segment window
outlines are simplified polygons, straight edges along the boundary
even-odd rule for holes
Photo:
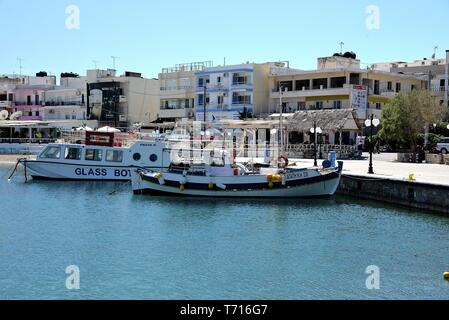
[[[401,90],[401,83],[396,83],[396,92],[400,92]]]
[[[315,107],[318,111],[319,110],[323,109],[323,101],[318,101],[315,103]]]
[[[198,97],[198,105],[203,105],[204,103],[204,94],[199,94]]]
[[[374,80],[374,93],[375,95],[379,95],[380,93],[380,81],[378,80]]]
[[[310,80],[297,80],[296,83],[296,89],[297,91],[308,90],[310,89]]]
[[[416,86],[412,84],[411,87],[411,89],[412,91],[416,89]]]
[[[14,99],[14,94],[10,93],[8,95],[8,101],[13,101]]]
[[[387,84],[387,89],[388,91],[392,91],[392,83],[390,80]]]
[[[119,150],[107,150],[106,155],[106,161],[108,162],[112,162],[121,163],[123,160],[123,151]]]
[[[320,79],[313,79],[313,89],[315,89],[315,90],[323,88],[323,89],[327,89],[327,78],[322,78]]]
[[[217,80],[217,81],[220,85],[221,81],[221,77],[218,77]]]
[[[198,81],[198,87],[203,87],[204,85],[204,79],[203,78],[199,78]]]
[[[150,159],[151,162],[156,162],[158,160],[158,156],[156,154],[152,154],[149,159]]]
[[[218,105],[222,105],[224,102],[224,97],[222,96],[218,96]]]
[[[331,78],[331,88],[343,88],[346,83],[346,77],[338,77],[334,78]]]
[[[38,116],[40,115],[38,110],[37,112],[36,110],[35,115]]]
[[[376,103],[376,109],[379,110],[383,107],[382,106],[381,103]]]
[[[86,149],[86,151],[85,160],[90,161],[102,161],[102,150],[100,149]]]
[[[81,148],[67,147],[65,150],[64,158],[68,160],[81,160],[82,149]]]
[[[59,159],[60,157],[61,151],[60,147],[53,146],[51,147],[47,147],[41,155],[40,158],[47,159]]]
[[[133,156],[134,161],[139,161],[141,158],[141,154],[139,153],[135,153]]]
[[[339,100],[338,101],[334,101],[333,104],[333,108],[336,109],[341,109],[342,102]]]

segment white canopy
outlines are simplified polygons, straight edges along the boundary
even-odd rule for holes
[[[94,131],[93,129],[87,126],[85,128],[84,126],[82,127],[76,128],[76,131]]]
[[[96,131],[101,132],[114,133],[118,133],[122,132],[118,129],[112,127],[106,126],[101,128],[100,128]]]

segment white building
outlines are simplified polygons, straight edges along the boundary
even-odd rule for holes
[[[80,77],[79,75],[71,73],[61,73],[60,86],[56,87],[55,88],[44,92],[44,99],[45,107],[43,107],[43,120],[47,121],[50,120],[86,120],[87,115],[86,102],[86,97],[87,77]]]
[[[185,118],[194,118],[196,87],[196,78],[195,73],[202,71],[206,68],[212,67],[212,61],[206,61],[204,62],[196,62],[184,64],[179,64],[171,68],[164,68],[159,75],[160,87],[160,109],[158,115],[158,120],[163,121],[176,121]]]
[[[284,69],[288,68],[288,63],[284,62],[274,63],[269,62],[260,64],[252,63],[246,63],[238,65],[212,67],[196,73],[196,119],[201,121],[204,120],[204,111],[206,102],[206,117],[208,121],[213,121],[225,119],[238,119],[256,116],[268,115],[269,111],[269,76],[272,68],[280,68]],[[203,95],[206,90],[206,96]]]

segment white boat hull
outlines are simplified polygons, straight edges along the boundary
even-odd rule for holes
[[[97,180],[118,181],[127,181],[131,180],[131,172],[136,168],[129,166],[97,166],[77,164],[68,164],[51,162],[35,161],[23,161],[21,165],[26,166],[26,173],[35,179],[67,180],[86,180],[93,181]]]
[[[340,183],[341,171],[334,171],[320,175],[316,170],[310,170],[306,172],[316,172],[315,176],[306,176],[302,178],[287,180],[284,184],[280,182],[276,183],[270,188],[265,176],[231,177],[210,177],[210,183],[218,183],[227,187],[224,189],[220,189],[214,184],[213,190],[208,190],[204,185],[204,177],[188,177],[188,181],[184,187],[180,187],[175,181],[165,180],[163,185],[153,178],[146,179],[144,173],[134,170],[132,174],[132,184],[134,193],[138,195],[142,194],[190,196],[222,198],[226,197],[243,198],[281,198],[304,197],[321,197],[334,195]],[[196,184],[203,178],[203,185]],[[170,179],[171,177],[164,174],[164,179]]]

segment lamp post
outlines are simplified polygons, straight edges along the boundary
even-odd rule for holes
[[[370,158],[368,174],[374,174],[373,165],[373,140],[372,142],[373,134],[373,129],[374,127],[378,127],[380,124],[380,120],[378,119],[374,119],[374,115],[372,114],[370,118],[365,121],[365,125],[370,128],[370,135],[369,144]]]
[[[316,167],[318,166],[317,157],[317,140],[318,134],[320,134],[322,133],[322,129],[319,127],[317,127],[317,124],[315,120],[314,123],[314,127],[310,129],[310,132],[315,135],[314,140],[314,166]]]

